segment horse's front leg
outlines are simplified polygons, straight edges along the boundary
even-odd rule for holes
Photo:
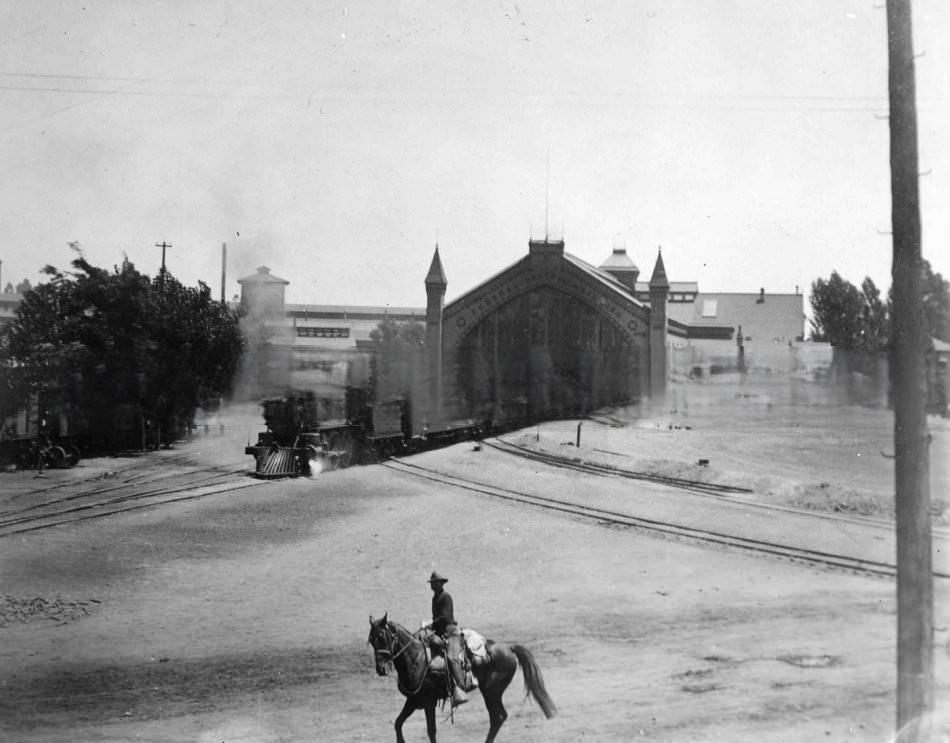
[[[424,708],[426,719],[427,732],[430,743],[436,743],[436,711],[435,702],[429,702]]]
[[[409,718],[416,708],[414,704],[409,700],[407,699],[402,710],[397,717],[394,724],[396,735],[396,739],[397,743],[406,743],[402,732],[402,728],[405,721]]]

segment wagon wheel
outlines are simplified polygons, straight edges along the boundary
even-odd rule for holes
[[[66,467],[74,467],[79,461],[81,456],[79,449],[74,446],[69,446],[65,448],[66,454]]]
[[[49,447],[45,450],[44,455],[48,467],[53,468],[63,468],[66,466],[67,456],[66,452],[62,447],[53,445]]]

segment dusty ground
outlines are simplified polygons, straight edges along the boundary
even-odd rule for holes
[[[9,619],[0,629],[0,738],[18,741],[335,741],[392,740],[391,722],[402,703],[392,678],[376,678],[366,640],[369,616],[383,613],[411,627],[426,617],[430,597],[425,581],[432,568],[447,574],[461,621],[499,640],[522,643],[533,650],[561,714],[550,722],[522,699],[519,679],[506,696],[510,714],[500,741],[740,741],[889,740],[895,723],[895,588],[892,580],[826,572],[793,563],[659,538],[421,483],[378,467],[360,467],[307,480],[284,482],[1,540],[0,589]],[[885,518],[893,478],[889,414],[879,411],[789,408],[769,392],[702,389],[651,415],[615,410],[610,425],[585,421],[576,448],[576,421],[521,432],[520,440],[566,454],[750,485],[762,501]],[[199,440],[174,452],[211,465],[239,461],[253,421],[232,425],[226,438]],[[946,581],[937,582],[936,657],[940,697],[950,698],[950,614]],[[488,719],[477,698],[450,722],[440,719],[440,740],[482,741]],[[48,477],[85,479],[161,466],[162,454],[149,458],[92,461]],[[507,476],[513,486],[545,492],[579,486],[562,474],[531,467]],[[426,463],[472,475],[487,462],[467,446],[422,455]],[[29,473],[0,474],[0,493],[36,486]],[[945,458],[932,453],[936,500],[946,494]],[[639,486],[587,478],[606,498]],[[934,451],[948,451],[945,422],[933,419]],[[407,722],[408,740],[426,740],[421,716]]]

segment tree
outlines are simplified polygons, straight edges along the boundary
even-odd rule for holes
[[[853,347],[860,334],[860,323],[863,304],[860,291],[852,284],[834,271],[827,281],[819,278],[812,285],[810,299],[813,314],[811,340],[826,342],[839,347]]]
[[[942,277],[940,273],[933,272],[930,264],[925,258],[922,262],[923,266],[922,297],[925,319],[927,323],[930,336],[950,343],[950,283]]]
[[[213,300],[210,289],[202,283],[196,288],[185,287],[168,274],[153,280],[137,271],[128,259],[111,271],[92,266],[78,249],[72,272],[62,272],[49,265],[43,270],[50,280],[25,293],[13,321],[0,334],[0,389],[8,407],[24,407],[34,399],[73,413],[89,431],[108,432],[115,429],[118,411],[131,411],[166,430],[173,430],[176,422],[189,421],[203,400],[228,394],[243,346],[236,312]]]
[[[813,314],[811,340],[827,342],[836,347],[852,350],[875,352],[887,349],[890,329],[890,301],[884,302],[874,282],[869,278],[865,278],[860,289],[844,279],[835,270],[828,280],[819,279],[812,283],[810,299]]]
[[[417,321],[397,322],[389,318],[384,318],[370,334],[370,339],[373,349],[371,386],[375,392],[375,400],[384,400],[390,397],[406,395],[411,389],[420,351],[424,347],[425,333],[425,326]]]
[[[870,278],[865,278],[860,289],[843,279],[837,272],[833,272],[828,280],[818,279],[812,284],[810,301],[813,313],[811,340],[827,342],[836,347],[873,352],[883,350],[889,346],[891,304],[890,289],[886,300],[882,300],[881,293]],[[950,343],[950,282],[934,271],[927,260],[922,260],[923,275],[922,280],[924,316],[929,335]]]
[[[862,283],[861,289],[862,309],[859,330],[860,334],[857,340],[857,348],[864,351],[873,352],[885,350],[888,346],[890,341],[890,297],[886,303],[882,301],[880,292],[872,280],[866,277]]]

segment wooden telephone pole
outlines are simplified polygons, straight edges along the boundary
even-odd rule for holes
[[[166,272],[166,264],[165,260],[166,254],[166,249],[173,247],[172,244],[169,244],[163,240],[161,243],[156,243],[155,246],[162,248],[162,260],[160,274],[161,272],[162,281],[164,281],[164,277]]]
[[[922,306],[922,254],[919,197],[915,79],[910,0],[887,0],[890,154],[893,245],[892,375],[894,415],[897,561],[897,742],[920,743],[929,739],[934,702],[932,544],[930,517],[929,467],[929,438],[925,408],[926,392],[925,353],[928,333]]]

